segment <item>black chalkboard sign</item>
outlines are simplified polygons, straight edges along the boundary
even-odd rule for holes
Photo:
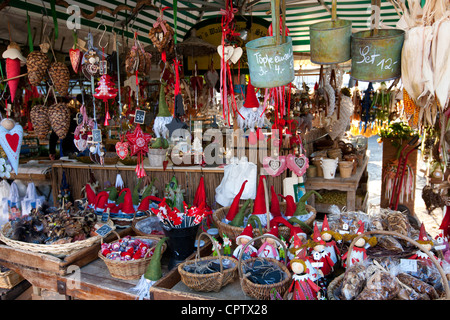
[[[135,114],[134,123],[140,124],[144,124],[145,120],[145,118],[146,112],[143,110],[136,110]]]
[[[93,129],[92,132],[92,141],[95,143],[100,143],[102,141],[102,137],[101,130],[99,129]]]
[[[109,234],[112,230],[112,229],[109,225],[105,224],[100,227],[100,228],[95,231],[96,234],[102,237],[104,237]]]

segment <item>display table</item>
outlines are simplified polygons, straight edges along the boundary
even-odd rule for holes
[[[98,256],[100,248],[100,243],[78,251],[61,259],[51,255],[30,252],[5,245],[0,242],[0,263],[21,275],[36,288],[58,293],[68,298],[87,300],[136,300],[136,294],[130,291],[140,280],[123,280],[112,277],[106,265]],[[163,277],[171,273],[168,269],[168,258],[165,250],[161,261]],[[211,245],[209,239],[200,250],[202,256],[210,253]],[[120,237],[135,234],[130,227],[119,232]],[[111,234],[103,241],[110,242],[117,239],[117,235]],[[196,252],[195,252],[186,259],[194,259]]]
[[[356,203],[356,193],[363,175],[366,171],[369,159],[369,153],[367,153],[361,166],[358,166],[355,174],[348,178],[341,178],[338,172],[334,179],[325,179],[322,177],[317,177],[307,178],[305,182],[305,187],[306,191],[313,190],[317,191],[322,189],[327,190],[337,190],[346,192],[347,196],[347,202],[346,207],[348,211],[354,211],[358,209],[363,209],[367,203],[367,191],[362,203],[361,208],[357,208]],[[327,213],[331,204],[320,204],[315,202],[315,198],[314,194],[308,199],[308,204],[314,207],[319,212]]]

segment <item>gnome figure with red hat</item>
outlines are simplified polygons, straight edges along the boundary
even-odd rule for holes
[[[427,249],[434,258],[441,263],[440,259],[435,256],[433,252],[430,251],[434,245],[433,241],[428,236],[426,232],[424,224],[422,222],[421,227],[419,233],[419,240],[415,240],[420,244],[426,249]],[[431,258],[424,252],[420,250],[417,250],[413,255],[408,258],[409,259],[415,259],[425,261],[431,264],[432,264]]]
[[[253,239],[253,228],[249,223],[244,229],[242,233],[237,237],[236,238],[236,242],[237,246],[233,252],[233,255],[232,255],[235,259],[239,259],[241,252],[246,245]],[[243,252],[242,254],[242,258],[240,259],[244,260],[248,259],[252,257],[256,257],[257,253],[257,249],[253,246],[251,244],[246,247],[244,254]]]
[[[288,290],[287,300],[317,300],[318,294],[321,288],[317,285],[311,277],[308,265],[307,266],[308,259],[306,255],[306,250],[301,250],[295,258],[291,260],[291,269],[293,273],[292,279],[293,280]]]
[[[263,136],[259,130],[264,124],[266,118],[264,114],[264,106],[260,104],[257,98],[255,90],[250,80],[247,86],[245,101],[243,105],[239,110],[240,115],[237,118],[238,123],[239,127],[243,130],[248,129],[250,130],[249,137],[249,144],[255,144],[257,139],[263,139]],[[258,128],[258,135],[256,138],[255,132],[255,128]]]
[[[367,258],[366,249],[366,243],[373,247],[377,242],[376,237],[368,238],[364,236],[355,242],[350,255],[350,266],[354,265],[354,264],[363,262]],[[364,233],[364,223],[360,220],[358,223],[360,224],[357,233],[350,237],[354,238]],[[348,256],[348,251],[341,256],[343,268],[348,268],[346,261]]]
[[[278,249],[278,245],[277,240],[276,240],[271,237],[265,237],[263,243],[260,247],[257,252],[257,256],[261,258],[272,258],[278,260],[280,260],[280,255]],[[277,226],[273,226],[270,231],[267,232],[263,235],[271,235],[278,238],[278,228]]]
[[[336,239],[338,242],[342,241],[342,237],[339,233],[334,231],[330,229],[327,218],[326,214],[323,221],[321,234],[322,238],[325,242],[325,251],[329,252],[331,258],[335,264],[338,262],[338,257],[340,257],[340,251],[338,247],[337,248],[337,244]]]

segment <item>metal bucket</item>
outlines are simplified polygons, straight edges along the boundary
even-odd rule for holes
[[[334,21],[326,21],[317,23],[310,26],[310,44],[311,62],[318,64],[333,64],[345,62],[351,59],[351,46],[352,22],[348,20],[342,20],[338,19]]]
[[[351,75],[353,78],[361,81],[383,81],[395,79],[401,77],[401,54],[405,32],[398,29],[377,29],[362,31],[352,34],[351,47],[352,64]]]
[[[273,36],[264,37],[250,41],[246,45],[247,55],[250,77],[253,86],[260,88],[270,88],[283,86],[288,84],[295,80],[294,62],[292,38],[285,35],[285,18],[286,7],[285,0],[282,0],[282,11],[283,13],[281,29],[283,35],[280,35],[280,0],[271,0],[271,9],[273,29]]]
[[[293,50],[291,37],[286,37],[286,42],[276,45],[275,37],[268,36],[256,39],[249,42],[246,45],[250,77],[253,86],[259,88],[270,88],[284,86],[294,81],[295,75]]]

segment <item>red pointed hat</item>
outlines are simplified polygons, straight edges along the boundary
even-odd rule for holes
[[[255,89],[250,80],[247,86],[245,101],[243,106],[246,108],[258,108],[260,105],[256,95]]]
[[[199,207],[202,202],[205,202],[206,204],[206,198],[204,181],[204,177],[202,175],[201,177],[196,191],[193,202],[193,206],[198,207]]]
[[[131,214],[135,213],[132,200],[131,191],[129,188],[125,188],[119,193],[119,197],[124,191],[125,193],[124,202],[122,203],[123,205],[121,209],[123,213],[127,214]]]
[[[278,198],[273,185],[271,187],[271,200],[270,211],[273,217],[276,217],[281,216],[280,206]]]
[[[285,216],[288,217],[292,217],[294,214],[296,210],[296,204],[294,199],[293,196],[289,195],[285,196],[280,195],[286,202],[286,207]]]
[[[272,226],[270,230],[270,231],[265,232],[265,234],[269,234],[274,236],[278,238],[279,237],[278,226]]]
[[[363,233],[364,233],[364,221],[363,223],[360,219],[358,222],[360,225],[357,231],[358,236],[359,235]]]
[[[96,195],[92,188],[90,184],[86,184],[85,186],[85,190],[88,203],[88,204],[93,205],[95,204],[96,199]]]
[[[105,207],[110,209],[110,214],[113,213],[118,213],[119,211],[119,207],[115,205],[115,204],[113,201],[112,203],[108,203]]]
[[[245,186],[248,181],[249,180],[245,180],[241,186],[240,190],[236,196],[235,197],[230,207],[226,216],[226,220],[228,221],[232,221],[235,217],[239,210],[239,202],[242,194],[244,190]]]
[[[417,241],[418,243],[425,244],[431,242],[429,241],[433,241],[428,238],[423,222],[422,222],[419,233],[419,237]]]
[[[250,240],[253,238],[253,228],[251,224],[248,224],[244,229],[242,233],[237,237],[236,238],[236,242],[241,238],[246,238]]]
[[[267,212],[265,199],[264,184],[263,179],[267,178],[263,175],[260,175],[259,181],[257,189],[257,193],[254,202],[253,213],[251,214],[264,214]]]
[[[148,196],[141,200],[141,201],[137,209],[137,211],[145,211],[149,210],[150,200],[151,202],[151,196]]]
[[[102,191],[96,196],[95,205],[95,209],[105,209],[108,200],[109,194],[107,191]]]
[[[322,232],[327,232],[331,230],[328,223],[327,216],[325,213],[323,222],[322,227]]]
[[[318,228],[317,223],[315,223],[314,226],[314,228],[312,240],[317,243],[322,244],[322,245],[326,243],[325,242],[322,238]]]

